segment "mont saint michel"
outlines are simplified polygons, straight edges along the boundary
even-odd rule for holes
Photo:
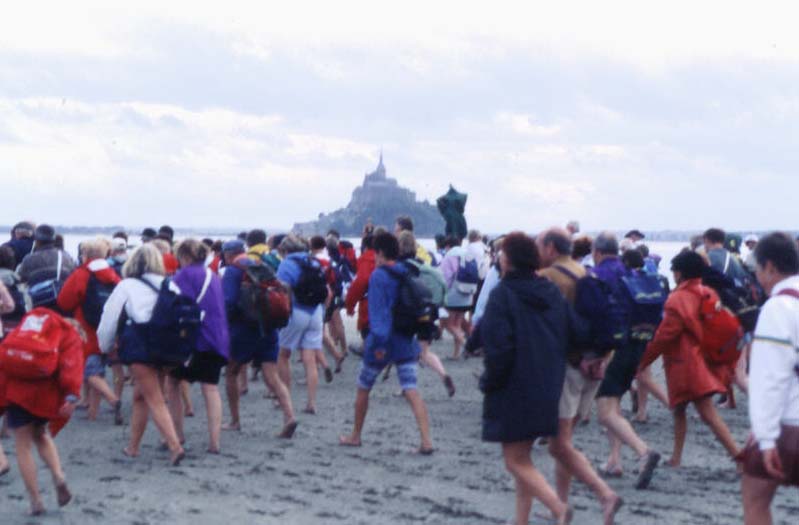
[[[354,189],[349,204],[345,207],[329,213],[320,213],[318,220],[295,224],[293,230],[304,235],[323,234],[332,229],[338,230],[343,236],[356,237],[360,235],[365,224],[370,220],[375,225],[392,226],[397,216],[408,215],[414,220],[416,236],[431,237],[444,231],[444,221],[435,206],[426,201],[417,201],[416,193],[400,186],[396,179],[388,177],[381,153],[379,162],[375,170],[365,175],[363,184]]]

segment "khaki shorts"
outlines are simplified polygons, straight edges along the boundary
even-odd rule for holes
[[[573,419],[576,415],[582,419],[588,416],[594,399],[602,381],[586,379],[579,370],[567,364],[564,383],[561,397],[559,403],[559,419]]]

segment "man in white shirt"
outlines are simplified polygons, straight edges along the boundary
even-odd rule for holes
[[[770,508],[773,497],[780,484],[799,486],[799,251],[791,237],[783,233],[772,233],[760,241],[755,250],[756,276],[770,298],[762,308],[755,332],[750,365],[749,412],[754,442],[749,445],[742,455],[744,474],[742,480],[745,525],[770,525],[772,521]]]

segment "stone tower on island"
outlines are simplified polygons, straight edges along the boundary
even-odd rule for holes
[[[392,229],[396,216],[407,215],[413,219],[415,227],[415,234],[420,237],[431,237],[444,231],[444,222],[435,207],[427,201],[417,202],[415,193],[399,185],[396,179],[388,177],[381,153],[378,165],[374,171],[365,175],[363,184],[353,190],[351,201],[346,207],[327,214],[321,213],[316,221],[295,224],[293,230],[304,235],[324,234],[331,229],[337,229],[343,236],[352,237],[360,236],[364,225],[370,220],[375,226],[382,226]]]

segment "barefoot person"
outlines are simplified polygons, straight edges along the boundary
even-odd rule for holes
[[[445,244],[447,251],[440,266],[443,275],[447,286],[445,305],[447,316],[446,320],[442,320],[442,325],[453,336],[453,360],[459,359],[462,348],[468,335],[464,330],[466,313],[471,310],[474,296],[477,290],[477,268],[474,260],[475,282],[461,282],[461,267],[465,267],[469,256],[463,247],[460,239],[451,236],[446,239]]]
[[[169,405],[172,418],[181,443],[186,442],[183,430],[184,412],[183,396],[181,390],[181,384],[199,382],[205,403],[209,436],[208,452],[214,454],[220,453],[220,437],[222,417],[222,402],[218,387],[222,367],[227,363],[230,345],[223,292],[220,278],[204,265],[209,251],[206,245],[194,239],[187,239],[179,244],[176,250],[176,255],[181,268],[174,277],[174,282],[181,290],[182,294],[190,297],[198,303],[203,313],[201,331],[197,343],[197,348],[188,365],[175,368],[169,374],[168,379]]]
[[[37,308],[30,312],[18,327],[7,339],[7,343],[13,342],[14,348],[20,348],[28,341],[47,333],[47,341],[57,347],[58,355],[56,369],[52,375],[39,379],[24,379],[17,368],[15,374],[10,367],[0,366],[0,412],[5,409],[7,419],[14,436],[18,467],[29,495],[31,515],[37,516],[45,513],[37,478],[37,469],[32,450],[34,446],[51,473],[59,506],[64,506],[72,499],[53,438],[68,421],[78,400],[83,374],[83,341],[75,328],[68,322],[47,308]],[[8,472],[8,466],[0,465],[0,473]]]
[[[106,261],[107,247],[103,240],[95,240],[82,243],[80,248],[82,265],[69,276],[59,294],[57,304],[61,311],[67,313],[77,321],[86,335],[84,374],[84,380],[88,388],[88,420],[96,420],[101,397],[114,409],[114,419],[116,426],[123,423],[120,399],[108,384],[105,378],[106,364],[98,346],[96,330],[99,323],[105,299],[113,288],[120,282],[120,278]]]
[[[680,467],[687,428],[687,404],[693,404],[703,421],[713,432],[731,457],[735,457],[739,450],[728,428],[717,412],[712,399],[712,394],[723,393],[727,390],[718,379],[710,372],[700,346],[703,335],[703,327],[699,316],[700,304],[704,295],[708,294],[718,299],[714,292],[700,283],[706,262],[696,252],[684,251],[672,259],[672,269],[677,287],[669,297],[665,305],[663,319],[655,334],[654,338],[648,345],[639,365],[639,370],[647,367],[662,354],[670,405],[673,411],[674,425],[674,450],[668,465],[675,467]]]
[[[278,338],[277,331],[263,326],[246,318],[239,305],[242,284],[245,279],[245,269],[257,264],[245,255],[243,242],[234,239],[222,245],[226,267],[222,281],[225,303],[228,316],[231,343],[230,360],[226,369],[226,388],[230,413],[230,421],[225,426],[225,430],[241,430],[239,407],[240,391],[238,379],[240,372],[250,361],[262,371],[262,377],[268,389],[275,395],[284,415],[284,426],[279,437],[288,439],[292,437],[297,426],[289,391],[279,376],[277,367],[278,349]]]
[[[514,232],[504,238],[500,260],[502,280],[491,294],[480,326],[485,346],[485,371],[479,384],[484,394],[482,436],[484,441],[501,443],[506,467],[516,483],[516,525],[528,525],[533,499],[541,500],[559,524],[571,523],[572,510],[555,492],[530,460],[533,442],[540,437],[554,437],[558,431],[558,406],[564,380],[566,351],[569,338],[569,322],[568,305],[555,285],[550,281],[535,275],[539,262],[535,241],[523,233]]]
[[[756,328],[751,354],[749,385],[749,413],[753,439],[743,454],[743,467],[742,490],[745,525],[772,525],[771,504],[779,485],[799,486],[799,355],[799,261],[799,252],[790,236],[782,233],[773,233],[762,239],[755,248],[756,270],[757,279],[770,298],[761,311]]]
[[[361,436],[368,408],[370,392],[382,370],[391,363],[395,366],[404,397],[410,406],[418,425],[421,441],[418,452],[426,456],[433,452],[427,408],[417,388],[417,363],[419,349],[414,337],[394,330],[393,308],[399,299],[400,281],[409,270],[404,264],[395,264],[399,254],[398,240],[392,234],[385,232],[375,236],[373,245],[376,253],[377,268],[372,274],[369,284],[369,309],[370,331],[366,340],[356,396],[354,425],[351,433],[340,437],[340,445],[345,446],[361,446]]]
[[[122,363],[129,366],[135,383],[133,395],[133,407],[130,421],[131,429],[129,444],[123,451],[126,456],[137,457],[148,419],[152,418],[170,452],[170,464],[178,466],[185,454],[179,440],[162,391],[161,383],[162,367],[155,363],[146,342],[138,336],[138,327],[147,324],[151,319],[165,275],[162,253],[150,242],[137,249],[123,267],[123,279],[114,290],[106,303],[97,333],[101,351],[106,354],[114,350],[117,331],[120,324],[120,318],[124,315],[130,322],[125,324],[122,338],[124,343],[119,347],[119,358]],[[170,282],[169,287],[173,292],[180,293],[179,287]]]
[[[575,423],[586,414],[599,388],[601,381],[585,377],[580,370],[568,361],[577,362],[574,351],[569,350],[564,383],[559,403],[559,420],[557,436],[549,442],[549,452],[556,460],[555,472],[557,494],[562,501],[568,502],[572,475],[590,487],[602,504],[604,525],[612,525],[616,513],[622,505],[622,500],[599,476],[583,453],[573,445],[572,438]],[[565,229],[554,227],[536,236],[536,242],[543,268],[538,272],[540,276],[551,280],[558,288],[568,303],[573,304],[576,291],[576,280],[570,274],[578,278],[585,276],[585,269],[571,258],[572,241],[570,235]]]
[[[286,255],[278,269],[277,278],[292,290],[292,314],[288,325],[279,331],[279,341],[280,351],[278,368],[282,382],[290,389],[291,380],[290,359],[292,353],[299,352],[304,366],[306,375],[307,401],[303,413],[316,414],[316,398],[319,381],[317,363],[321,362],[324,368],[328,368],[322,349],[323,341],[324,304],[328,297],[329,290],[319,261],[309,255],[307,243],[297,237],[289,234],[281,243],[281,249]]]

